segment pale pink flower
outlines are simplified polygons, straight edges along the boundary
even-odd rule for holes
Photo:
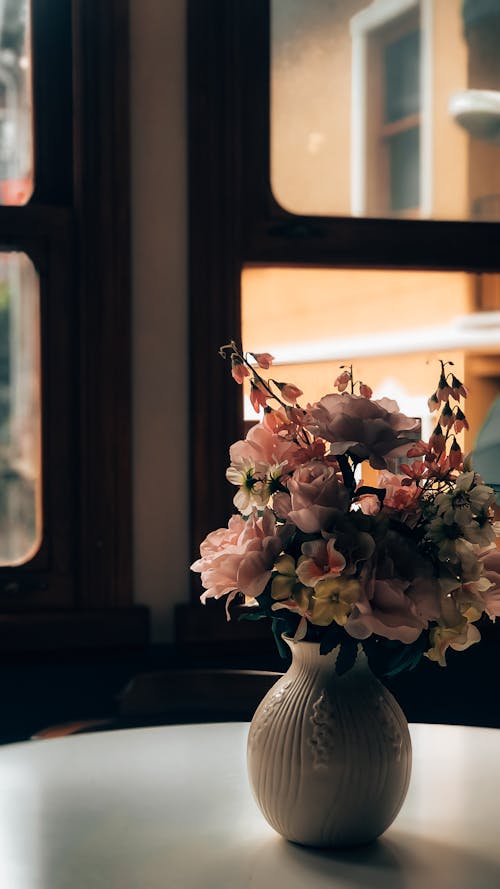
[[[378,486],[385,489],[384,507],[390,508],[402,512],[414,511],[418,509],[421,490],[415,485],[404,484],[405,477],[400,475],[394,474],[386,470],[382,470],[379,475]],[[421,477],[420,467],[424,464],[418,464],[418,477]]]
[[[423,457],[427,460],[431,460],[433,456],[431,447],[428,443],[421,440],[411,445],[407,452],[406,456],[411,458],[416,457]]]
[[[339,455],[347,453],[358,462],[368,459],[373,468],[386,468],[385,457],[410,441],[404,434],[413,432],[419,428],[419,421],[408,417],[401,413],[396,402],[386,398],[375,401],[357,395],[332,393],[324,397],[318,402],[307,408],[306,427],[316,436],[323,438],[331,443],[330,450],[332,454]]]
[[[335,468],[322,461],[313,460],[299,467],[287,481],[289,494],[276,494],[274,498],[274,506],[280,516],[286,518],[305,533],[312,533],[328,528],[332,518],[339,510],[346,512],[349,506],[349,494],[344,485],[338,480]]]
[[[206,590],[202,597],[202,602],[211,597],[217,599],[238,589],[237,584],[237,574],[242,558],[242,548],[239,542],[247,526],[247,522],[239,515],[233,515],[230,519],[227,528],[218,529],[210,533],[200,545],[200,559],[196,560],[190,567],[192,571],[201,573],[201,581]]]
[[[491,586],[480,593],[487,613],[492,620],[500,616],[500,551],[496,548],[488,552],[483,560],[484,570],[484,577],[490,582]]]
[[[300,409],[287,406],[281,406],[277,409],[268,409],[264,412],[261,423],[264,427],[284,440],[295,441],[301,432],[303,416],[304,412]]]
[[[303,556],[298,562],[296,573],[301,583],[308,587],[315,587],[318,582],[327,578],[336,577],[341,574],[346,565],[346,559],[340,552],[335,549],[335,540],[332,538],[327,541],[319,539],[303,543],[301,549]]]
[[[279,464],[292,459],[294,455],[302,450],[297,444],[276,433],[269,428],[268,415],[264,415],[263,421],[251,427],[247,434],[245,439],[234,443],[230,448],[230,457],[232,465],[239,465],[241,461],[247,459],[253,463],[257,471],[265,473],[271,465]]]
[[[408,581],[396,578],[389,579],[374,579],[372,586],[370,599],[366,594],[354,607],[347,621],[345,628],[350,635],[357,639],[367,639],[372,633],[393,640],[398,640],[404,643],[410,643],[415,641],[427,625],[427,621],[418,615],[416,606],[411,597],[406,593],[410,585]]]
[[[287,453],[287,468],[294,470],[303,464],[313,460],[322,461],[325,455],[325,444],[321,439],[317,439],[306,446],[299,446]],[[336,465],[334,468],[338,468]]]
[[[278,527],[270,510],[266,510],[260,518],[254,512],[246,521],[239,515],[232,516],[226,529],[220,529],[208,535],[200,547],[201,558],[191,564],[191,570],[201,573],[201,580],[205,590],[201,597],[203,604],[209,598],[218,598],[229,594],[231,600],[238,591],[251,598],[258,597],[263,591],[270,578],[273,565],[283,546],[285,530]]]
[[[427,476],[429,472],[429,464],[418,460],[417,460],[410,464],[400,464],[400,468],[404,474],[401,483],[404,486],[408,486],[413,481],[418,481]]]
[[[371,399],[373,392],[373,391],[368,385],[364,383],[360,383],[359,389],[360,393],[361,396],[368,399]]]
[[[381,507],[381,499],[375,494],[368,493],[359,496],[356,502],[363,513],[364,514],[373,516],[379,514]]]
[[[458,651],[464,650],[481,640],[480,632],[474,624],[465,622],[456,627],[444,627],[438,626],[433,628],[430,633],[431,648],[424,655],[431,660],[438,662],[441,666],[446,667],[446,652],[449,647]]]
[[[438,620],[441,613],[441,588],[438,579],[433,577],[424,575],[415,577],[406,589],[405,594],[412,602],[415,609],[416,616],[427,626],[428,622]]]

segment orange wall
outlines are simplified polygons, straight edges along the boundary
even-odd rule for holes
[[[446,344],[446,332],[439,353],[429,350],[407,353],[403,344],[398,354],[397,346],[398,332],[405,336],[416,328],[446,327],[453,318],[467,314],[472,308],[471,277],[462,273],[414,272],[260,267],[245,269],[242,280],[242,328],[244,349],[251,351],[269,351],[276,355],[295,343],[323,343],[330,340],[336,357],[332,360],[290,365],[278,364],[272,374],[277,380],[296,383],[305,392],[301,402],[313,401],[332,390],[341,363],[353,363],[355,378],[370,384],[377,398],[385,395],[397,399],[403,411],[424,419],[424,433],[430,434],[431,421],[428,414],[427,399],[436,387],[440,368],[439,359],[454,361],[456,375],[463,380],[465,356],[464,351],[451,351]],[[367,337],[371,348],[361,358],[342,353],[345,338]],[[395,355],[378,355],[380,336],[392,331],[396,342]]]

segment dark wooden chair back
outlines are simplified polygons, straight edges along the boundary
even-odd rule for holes
[[[116,712],[107,719],[84,719],[44,728],[31,737],[36,740],[52,738],[77,733],[156,725],[232,721],[250,721],[259,703],[267,692],[281,676],[280,672],[228,669],[169,669],[136,674],[119,693],[116,700]]]

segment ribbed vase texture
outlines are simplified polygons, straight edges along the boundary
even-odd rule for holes
[[[248,767],[250,783],[256,800],[266,819],[276,831],[289,840],[307,845],[330,847],[355,845],[371,841],[384,832],[397,815],[406,796],[411,770],[411,744],[406,718],[392,695],[371,672],[364,654],[360,649],[355,665],[340,677],[335,672],[337,649],[326,655],[319,655],[319,644],[303,641],[289,644],[292,651],[292,663],[289,669],[263,699],[252,720],[248,741]]]

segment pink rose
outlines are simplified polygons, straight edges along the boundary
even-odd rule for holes
[[[286,518],[305,533],[313,533],[326,529],[339,509],[345,513],[349,508],[349,494],[344,485],[338,480],[336,470],[325,462],[313,459],[299,467],[287,481],[288,494],[275,494],[274,499],[274,507],[280,517]]]
[[[355,605],[347,621],[345,628],[350,635],[357,639],[367,639],[372,633],[393,640],[398,640],[404,643],[410,643],[415,641],[427,625],[427,621],[417,612],[417,608],[411,597],[406,594],[409,586],[409,582],[394,578],[392,579],[376,579],[371,586],[370,597],[365,594],[364,598]]]
[[[485,609],[487,613],[492,620],[500,616],[500,552],[497,548],[487,553],[483,561],[484,567],[484,576],[493,585],[487,590],[481,592],[481,598],[485,604]]]
[[[362,494],[356,501],[363,514],[373,516],[379,514],[381,507],[381,499],[375,494]]]
[[[396,402],[386,398],[376,401],[344,392],[329,394],[307,409],[306,427],[316,436],[323,438],[331,443],[330,450],[332,454],[339,455],[348,453],[357,463],[368,459],[372,468],[381,469],[386,467],[385,457],[410,442],[404,433],[413,432],[419,428],[419,420],[408,417],[401,413]]]
[[[226,529],[219,529],[209,534],[200,547],[201,558],[191,564],[191,570],[201,573],[201,580],[205,590],[201,597],[203,604],[209,598],[219,598],[230,593],[229,603],[238,590],[249,597],[259,597],[271,576],[271,570],[277,556],[283,548],[283,529],[278,527],[271,511],[266,509],[261,517],[257,518],[255,511],[246,521],[239,515],[232,516]]]
[[[442,602],[441,589],[438,579],[431,576],[417,576],[410,584],[405,591],[405,595],[410,599],[413,604],[417,617],[420,618],[426,628],[429,621],[437,621],[441,614],[441,604]]]
[[[248,459],[255,465],[258,471],[265,473],[270,466],[294,459],[295,454],[301,450],[299,446],[274,432],[264,423],[258,423],[250,429],[245,439],[236,442],[230,448],[230,457],[232,465],[239,465],[243,460]]]

